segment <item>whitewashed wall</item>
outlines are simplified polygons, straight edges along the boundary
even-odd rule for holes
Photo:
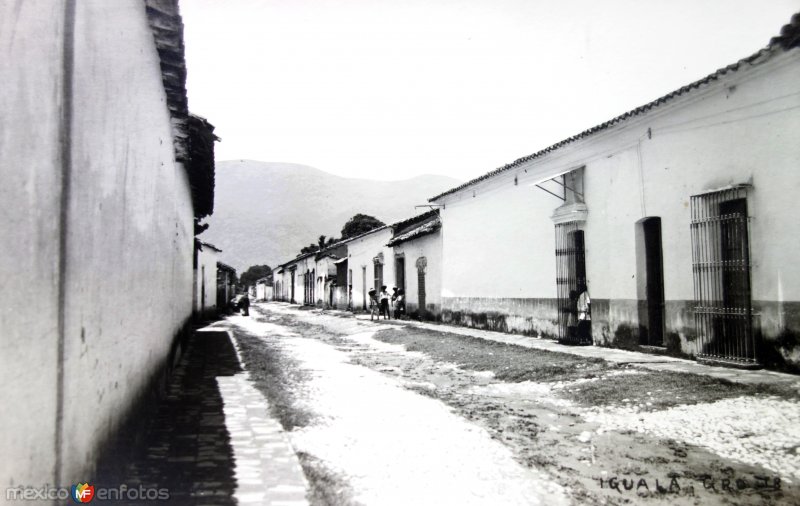
[[[70,193],[61,182],[63,163],[59,150],[60,116],[65,105],[62,85],[64,2],[35,1],[0,3],[0,65],[2,81],[0,127],[4,140],[0,144],[0,193],[8,218],[0,234],[4,254],[0,258],[4,287],[0,296],[0,324],[5,352],[0,360],[0,378],[3,384],[2,405],[13,406],[14,416],[0,416],[0,478],[5,485],[52,483],[57,475],[63,484],[86,479],[102,445],[124,419],[133,402],[168,358],[172,341],[192,312],[193,213],[186,172],[174,159],[171,127],[158,57],[141,1],[77,1],[73,79],[71,134],[65,141],[73,162],[66,172]],[[57,413],[57,371],[61,368],[63,412]],[[64,256],[59,264],[59,236],[64,233]],[[58,328],[58,306],[63,309],[63,335]],[[59,336],[63,336],[63,361],[58,362]],[[64,296],[59,299],[58,278],[63,275]],[[64,221],[58,202],[65,197]],[[62,456],[59,470],[55,456]]]
[[[386,246],[392,235],[391,229],[387,227],[364,235],[347,243],[348,253],[348,267],[353,273],[353,307],[357,310],[363,308],[365,299],[369,305],[369,299],[365,292],[364,285],[367,291],[374,286],[374,279],[375,273],[373,260],[379,253],[383,253],[384,261],[383,274],[384,284],[390,287],[394,285],[394,269],[392,249]]]
[[[693,353],[686,303],[693,299],[689,196],[730,184],[753,183],[748,205],[752,219],[751,234],[753,299],[762,302],[762,324],[767,337],[776,335],[791,317],[798,324],[793,304],[800,300],[800,265],[794,260],[800,252],[797,241],[800,224],[791,205],[800,187],[800,144],[795,133],[800,131],[800,98],[796,90],[800,77],[800,51],[792,50],[762,64],[731,73],[699,91],[691,92],[655,109],[439,200],[443,225],[443,305],[457,312],[506,313],[505,330],[545,333],[553,324],[536,320],[536,311],[553,316],[552,310],[520,308],[537,300],[543,305],[555,296],[554,226],[549,216],[562,202],[532,185],[551,175],[585,165],[585,201],[589,209],[586,225],[586,259],[590,293],[597,302],[607,301],[605,328],[595,335],[613,341],[615,329],[622,323],[637,324],[631,309],[637,300],[635,222],[644,217],[661,216],[664,254],[665,296],[674,305],[672,314],[668,306],[668,326],[680,336],[683,351]]]
[[[217,309],[217,263],[219,259],[219,252],[211,247],[204,244],[197,253],[197,267],[195,271],[194,306],[195,312],[204,316],[213,314]]]
[[[420,258],[425,258],[425,310],[430,312],[437,317],[441,310],[441,294],[442,288],[441,284],[443,264],[442,259],[442,233],[441,228],[439,231],[393,246],[395,256],[402,254],[405,259],[405,288],[407,309],[409,313],[419,310],[419,295],[418,272],[417,264]]]

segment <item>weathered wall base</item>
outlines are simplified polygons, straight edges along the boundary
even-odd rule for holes
[[[521,334],[547,338],[558,338],[558,308],[556,299],[495,298],[461,297],[442,297],[442,322],[482,329]]]
[[[139,447],[147,422],[154,414],[154,409],[166,394],[166,388],[179,361],[185,353],[196,327],[187,321],[173,337],[169,355],[153,370],[145,382],[145,386],[131,399],[131,403],[120,419],[119,425],[109,428],[109,432],[101,439],[96,451],[97,459],[92,463],[94,467],[86,472],[89,476],[108,477],[120,477],[127,462],[126,457],[132,455]]]
[[[694,322],[693,301],[665,301],[665,330],[662,348],[643,347],[640,338],[640,316],[643,302],[633,299],[592,299],[592,334],[594,345],[650,352],[660,352],[674,356],[693,357],[700,351]],[[557,299],[490,298],[468,297],[444,297],[441,311],[441,320],[446,323],[481,329],[555,339],[558,335]],[[755,315],[754,324],[757,342],[758,358],[761,364],[768,368],[800,373],[800,302],[753,301]],[[408,305],[409,316],[417,309]]]
[[[441,318],[442,309],[441,305],[428,303],[426,305],[426,311],[421,312],[417,303],[409,303],[406,304],[406,314],[413,319],[435,321],[439,321]]]

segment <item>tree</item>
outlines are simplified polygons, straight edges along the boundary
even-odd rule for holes
[[[383,222],[372,216],[361,214],[356,214],[346,223],[341,231],[342,239],[346,239],[360,235],[385,225]]]
[[[240,276],[239,281],[240,284],[246,286],[251,286],[255,285],[257,280],[268,276],[272,273],[272,269],[267,265],[255,265],[250,267]]]

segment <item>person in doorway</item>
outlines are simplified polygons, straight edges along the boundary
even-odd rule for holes
[[[397,287],[393,287],[390,299],[390,303],[393,316],[396,320],[397,316],[396,302],[397,296]]]
[[[384,320],[391,317],[389,307],[390,296],[388,292],[386,285],[381,286],[381,291],[379,296],[380,300],[380,315],[384,316]]]
[[[249,316],[249,311],[250,301],[248,296],[246,292],[242,297],[239,302],[239,307],[243,316]]]
[[[578,292],[575,290],[570,290],[569,295],[569,305],[563,310],[566,312],[567,326],[567,333],[566,337],[568,341],[573,341],[577,340],[577,333],[578,321],[577,316],[578,312],[577,310]]]
[[[396,297],[394,303],[395,308],[394,317],[397,319],[402,317],[405,313],[405,298],[403,289],[398,289],[396,293]]]
[[[591,302],[587,286],[579,286],[579,294],[577,298],[577,313],[578,323],[577,334],[580,341],[591,343],[592,339],[591,334]]]

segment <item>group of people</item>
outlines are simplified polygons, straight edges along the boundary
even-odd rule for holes
[[[378,319],[382,316],[385,318],[393,318],[397,319],[405,315],[406,309],[404,291],[402,288],[393,287],[390,295],[387,289],[387,286],[383,285],[379,294],[375,289],[370,289],[369,293],[372,309],[371,314],[373,317],[377,309]],[[392,309],[392,313],[390,313],[390,302]]]

